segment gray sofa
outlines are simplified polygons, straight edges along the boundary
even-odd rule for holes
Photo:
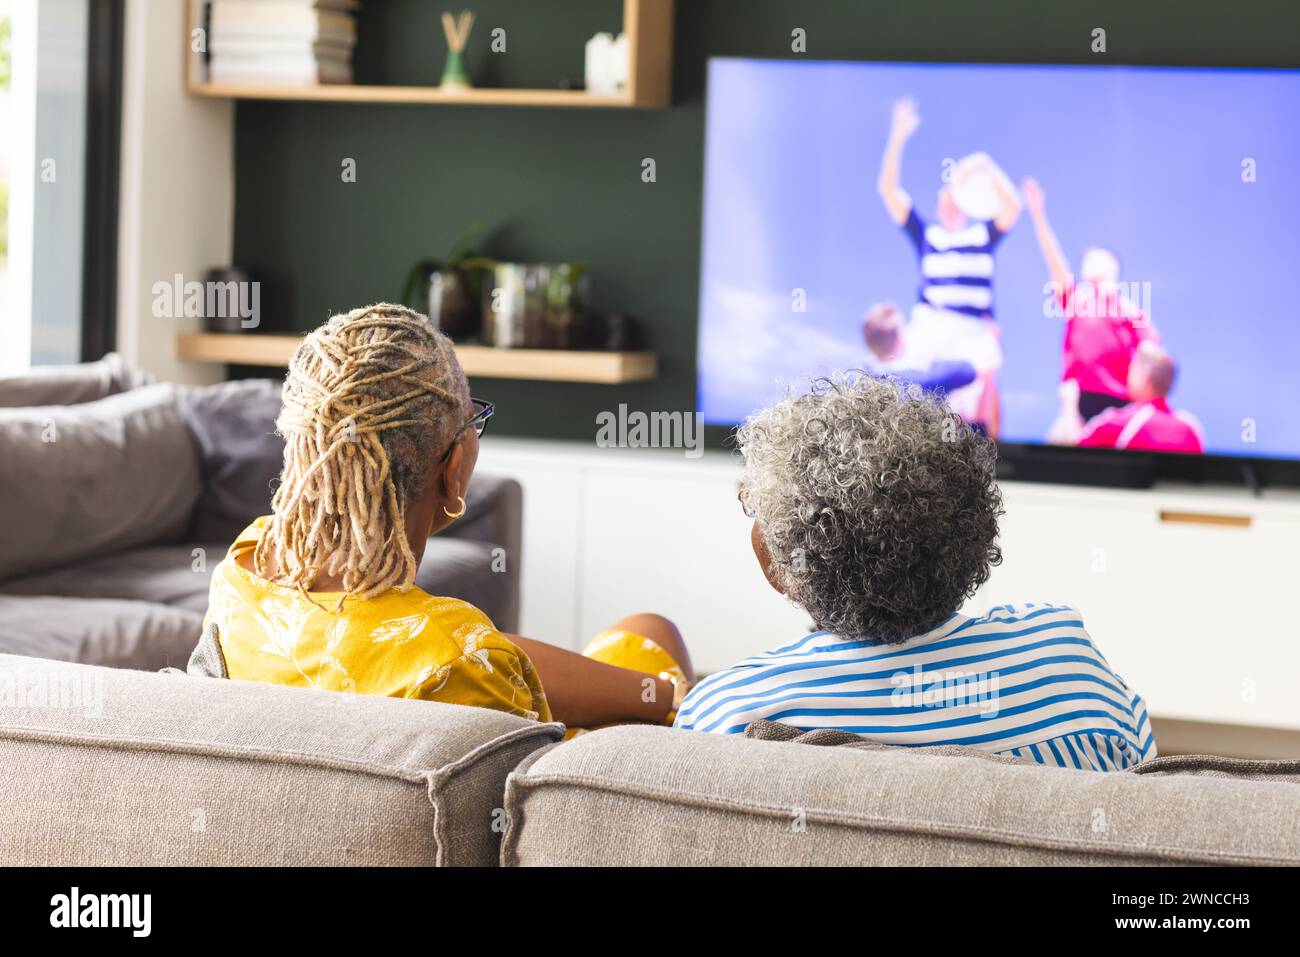
[[[529,752],[560,737],[563,729],[484,709],[194,677],[181,673],[151,673],[0,655],[0,850],[5,865],[322,865],[326,864],[491,865],[497,860],[504,778]]]
[[[818,746],[631,726],[601,730],[561,743],[562,728],[483,709],[256,684],[171,673],[149,673],[0,655],[0,861],[13,865],[505,865],[1078,864],[1300,864],[1300,782],[1261,761],[1199,771],[1173,762],[1146,774],[1087,772],[1027,765],[968,752]]]
[[[98,363],[46,369],[0,382],[0,652],[149,670],[185,663],[199,636],[212,572],[235,536],[256,516],[267,513],[284,446],[273,430],[279,407],[279,383],[250,379],[205,388],[153,383],[111,355]],[[432,593],[463,598],[479,607],[505,631],[516,629],[519,599],[518,556],[523,494],[515,481],[482,476],[475,479],[466,516],[429,542],[416,583]],[[493,554],[505,548],[505,571],[494,571]]]

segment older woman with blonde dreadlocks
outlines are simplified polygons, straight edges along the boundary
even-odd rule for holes
[[[216,626],[214,652],[232,678],[478,706],[585,728],[619,722],[670,722],[695,676],[681,635],[668,619],[646,613],[625,618],[597,637],[583,654],[499,631],[482,612],[460,599],[430,595],[412,585],[428,538],[464,514],[481,434],[494,407],[472,397],[450,342],[425,317],[403,307],[379,304],[334,317],[304,339],[290,363],[278,426],[286,441],[284,468],[269,516],[257,520],[239,537],[213,576],[207,624]]]

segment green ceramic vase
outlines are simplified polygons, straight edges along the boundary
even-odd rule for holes
[[[471,84],[465,71],[461,52],[449,50],[444,71],[441,80],[441,86],[445,88],[462,89],[469,88]]]

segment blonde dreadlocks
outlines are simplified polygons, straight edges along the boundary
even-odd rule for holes
[[[384,303],[335,316],[304,339],[289,363],[277,428],[286,441],[283,473],[272,503],[274,515],[253,556],[257,573],[305,595],[322,572],[341,577],[343,598],[369,598],[392,588],[408,588],[414,581],[417,565],[405,533],[406,506],[457,429],[469,393],[450,341],[423,316],[404,307]],[[275,575],[267,575],[273,555]]]

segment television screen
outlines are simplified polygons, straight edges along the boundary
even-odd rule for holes
[[[859,368],[943,391],[954,411],[1003,442],[1300,459],[1300,323],[1295,314],[1297,265],[1300,256],[1300,70],[814,62],[714,59],[709,67],[698,397],[705,422],[729,426],[812,375]]]

